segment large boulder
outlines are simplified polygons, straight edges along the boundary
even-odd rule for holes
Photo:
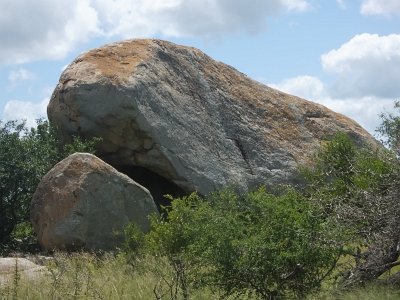
[[[34,194],[31,206],[31,221],[41,246],[46,250],[52,250],[56,249],[67,250],[83,249],[90,250],[108,250],[120,245],[124,238],[124,227],[130,222],[134,222],[144,231],[150,230],[148,216],[158,211],[149,191],[95,156],[87,153],[76,153],[64,159],[55,166],[43,177]]]
[[[71,63],[62,74],[48,107],[48,118],[59,127],[60,134],[66,143],[74,135],[89,137],[102,137],[103,141],[98,147],[100,157],[133,177],[152,191],[157,192],[157,180],[165,180],[166,190],[174,188],[182,192],[197,191],[204,194],[227,185],[234,185],[246,189],[262,184],[292,183],[298,164],[305,164],[322,142],[338,131],[347,132],[362,144],[376,143],[374,139],[354,121],[323,106],[289,95],[256,82],[228,65],[216,61],[195,48],[181,46],[165,41],[144,39],[114,43],[82,54]],[[153,182],[145,179],[154,176]]]

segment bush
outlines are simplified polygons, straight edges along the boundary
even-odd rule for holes
[[[152,229],[146,238],[149,249],[155,254],[166,257],[177,273],[170,286],[180,287],[183,298],[188,300],[189,290],[207,286],[223,292],[225,296],[244,296],[263,299],[275,299],[285,297],[303,297],[319,287],[320,283],[332,270],[341,252],[337,245],[331,243],[332,235],[330,228],[302,195],[290,189],[279,196],[268,194],[263,188],[256,191],[240,196],[230,191],[221,191],[203,199],[196,194],[173,200],[166,220],[159,218],[152,218]]]
[[[193,265],[194,256],[189,255],[189,248],[193,246],[196,240],[200,236],[196,233],[196,229],[200,229],[203,224],[196,218],[196,214],[203,206],[203,200],[196,194],[194,193],[189,196],[174,200],[172,197],[167,196],[171,202],[171,207],[164,208],[166,217],[154,215],[151,218],[151,231],[146,235],[145,240],[146,248],[147,252],[154,256],[166,259],[169,265],[173,270],[173,277],[164,271],[169,269],[164,267],[155,270],[157,274],[161,279],[162,284],[158,284],[154,289],[157,299],[161,299],[163,295],[169,294],[172,299],[177,299],[180,293],[183,299],[188,299],[190,288],[190,276],[196,273],[190,274],[195,269]],[[191,228],[195,223],[196,225]]]
[[[400,197],[398,186],[400,176],[398,143],[400,117],[388,114],[382,115],[383,123],[379,130],[382,135],[386,135],[389,151],[375,146],[360,148],[347,134],[339,133],[316,153],[314,165],[302,168],[305,184],[301,187],[284,190],[279,194],[270,194],[264,189],[242,195],[227,190],[214,193],[204,199],[196,194],[173,200],[171,207],[167,209],[166,218],[152,217],[152,231],[145,237],[146,249],[155,256],[166,258],[174,272],[174,277],[161,276],[166,288],[157,294],[164,295],[167,291],[175,300],[179,295],[187,300],[191,291],[206,286],[210,287],[224,296],[270,299],[283,298],[302,298],[318,288],[323,280],[332,273],[340,257],[348,262],[344,271],[335,269],[335,277],[341,279],[344,286],[364,285],[373,281],[400,285],[400,272],[387,273],[399,265]]]
[[[304,172],[308,183],[306,195],[324,213],[324,217],[330,220],[342,235],[339,240],[346,244],[355,262],[351,269],[344,273],[344,285],[349,286],[365,284],[376,279],[397,264],[396,262],[399,257],[398,245],[399,241],[398,234],[400,227],[398,220],[400,216],[400,209],[398,183],[400,172],[398,161],[392,152],[382,149],[359,148],[346,134],[338,134],[335,138],[319,151],[316,157],[314,166]]]
[[[138,258],[143,254],[144,240],[145,235],[139,227],[139,226],[134,223],[131,223],[126,226],[124,233],[125,233],[125,240],[122,249],[126,256],[128,262],[134,265]]]

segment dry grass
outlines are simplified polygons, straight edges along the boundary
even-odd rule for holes
[[[49,273],[38,279],[32,280],[25,279],[16,273],[13,280],[7,288],[0,289],[0,300],[15,300],[20,299],[39,300],[100,299],[172,299],[168,285],[174,273],[163,259],[147,257],[131,265],[123,255],[114,255],[108,254],[97,256],[85,253],[69,255],[57,253],[48,265]],[[323,299],[328,300],[356,300],[360,299],[381,300],[391,300],[400,299],[400,290],[395,290],[379,287],[371,287],[349,292],[339,292],[327,287],[326,290],[309,298],[309,300]],[[217,295],[208,290],[192,291],[190,299],[198,300],[219,299]],[[178,294],[177,299],[181,299]]]
[[[57,254],[49,264],[49,274],[33,281],[25,280],[16,274],[15,279],[7,288],[0,289],[0,300],[14,299],[45,300],[91,299],[156,299],[155,289],[158,295],[166,295],[161,299],[170,299],[168,287],[164,282],[173,276],[167,265],[160,260],[155,261],[154,258],[149,257],[133,265],[128,263],[122,255],[115,256],[108,254],[100,257],[89,254],[82,253],[73,255]],[[206,291],[200,291],[193,294],[191,299],[213,299],[217,297]]]
[[[332,291],[319,294],[310,298],[309,300],[396,300],[400,299],[400,291],[398,290],[388,288],[371,286],[365,288],[352,291],[340,292],[336,291]]]

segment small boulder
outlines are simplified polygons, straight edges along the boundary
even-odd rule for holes
[[[43,274],[47,274],[47,270],[44,266],[36,264],[29,260],[25,258],[9,257],[0,258],[0,288],[4,287],[9,284],[14,280],[16,271],[20,279],[34,280],[35,279],[40,278]]]
[[[83,249],[88,250],[110,250],[121,244],[124,238],[124,227],[130,222],[134,222],[144,231],[148,231],[150,226],[148,216],[158,211],[149,191],[95,156],[87,153],[76,153],[66,158],[53,167],[43,178],[39,184],[33,198],[31,205],[31,221],[38,238],[39,242],[43,249],[51,251],[56,249],[65,250]]]

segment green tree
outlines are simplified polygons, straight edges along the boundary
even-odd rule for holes
[[[391,152],[384,149],[360,148],[346,134],[340,133],[316,154],[315,164],[304,172],[308,184],[305,195],[324,213],[324,218],[328,219],[342,235],[338,241],[346,244],[356,263],[343,274],[344,285],[349,286],[364,284],[377,279],[384,273],[396,265],[399,257],[400,227],[399,217],[400,213],[398,182],[400,168],[396,156]]]
[[[85,142],[78,138],[74,139],[73,143],[63,148],[59,144],[54,128],[46,121],[38,119],[36,128],[27,128],[23,121],[10,121],[4,123],[0,121],[0,248],[9,242],[11,236],[17,225],[22,224],[29,220],[29,208],[31,198],[40,180],[56,163],[69,154],[76,151],[93,151],[93,147],[96,140]]]
[[[381,123],[376,130],[382,142],[398,155],[400,154],[400,115],[399,117],[400,109],[400,101],[395,101],[394,106],[394,112],[390,113],[391,112],[385,112],[380,114],[381,119]]]

